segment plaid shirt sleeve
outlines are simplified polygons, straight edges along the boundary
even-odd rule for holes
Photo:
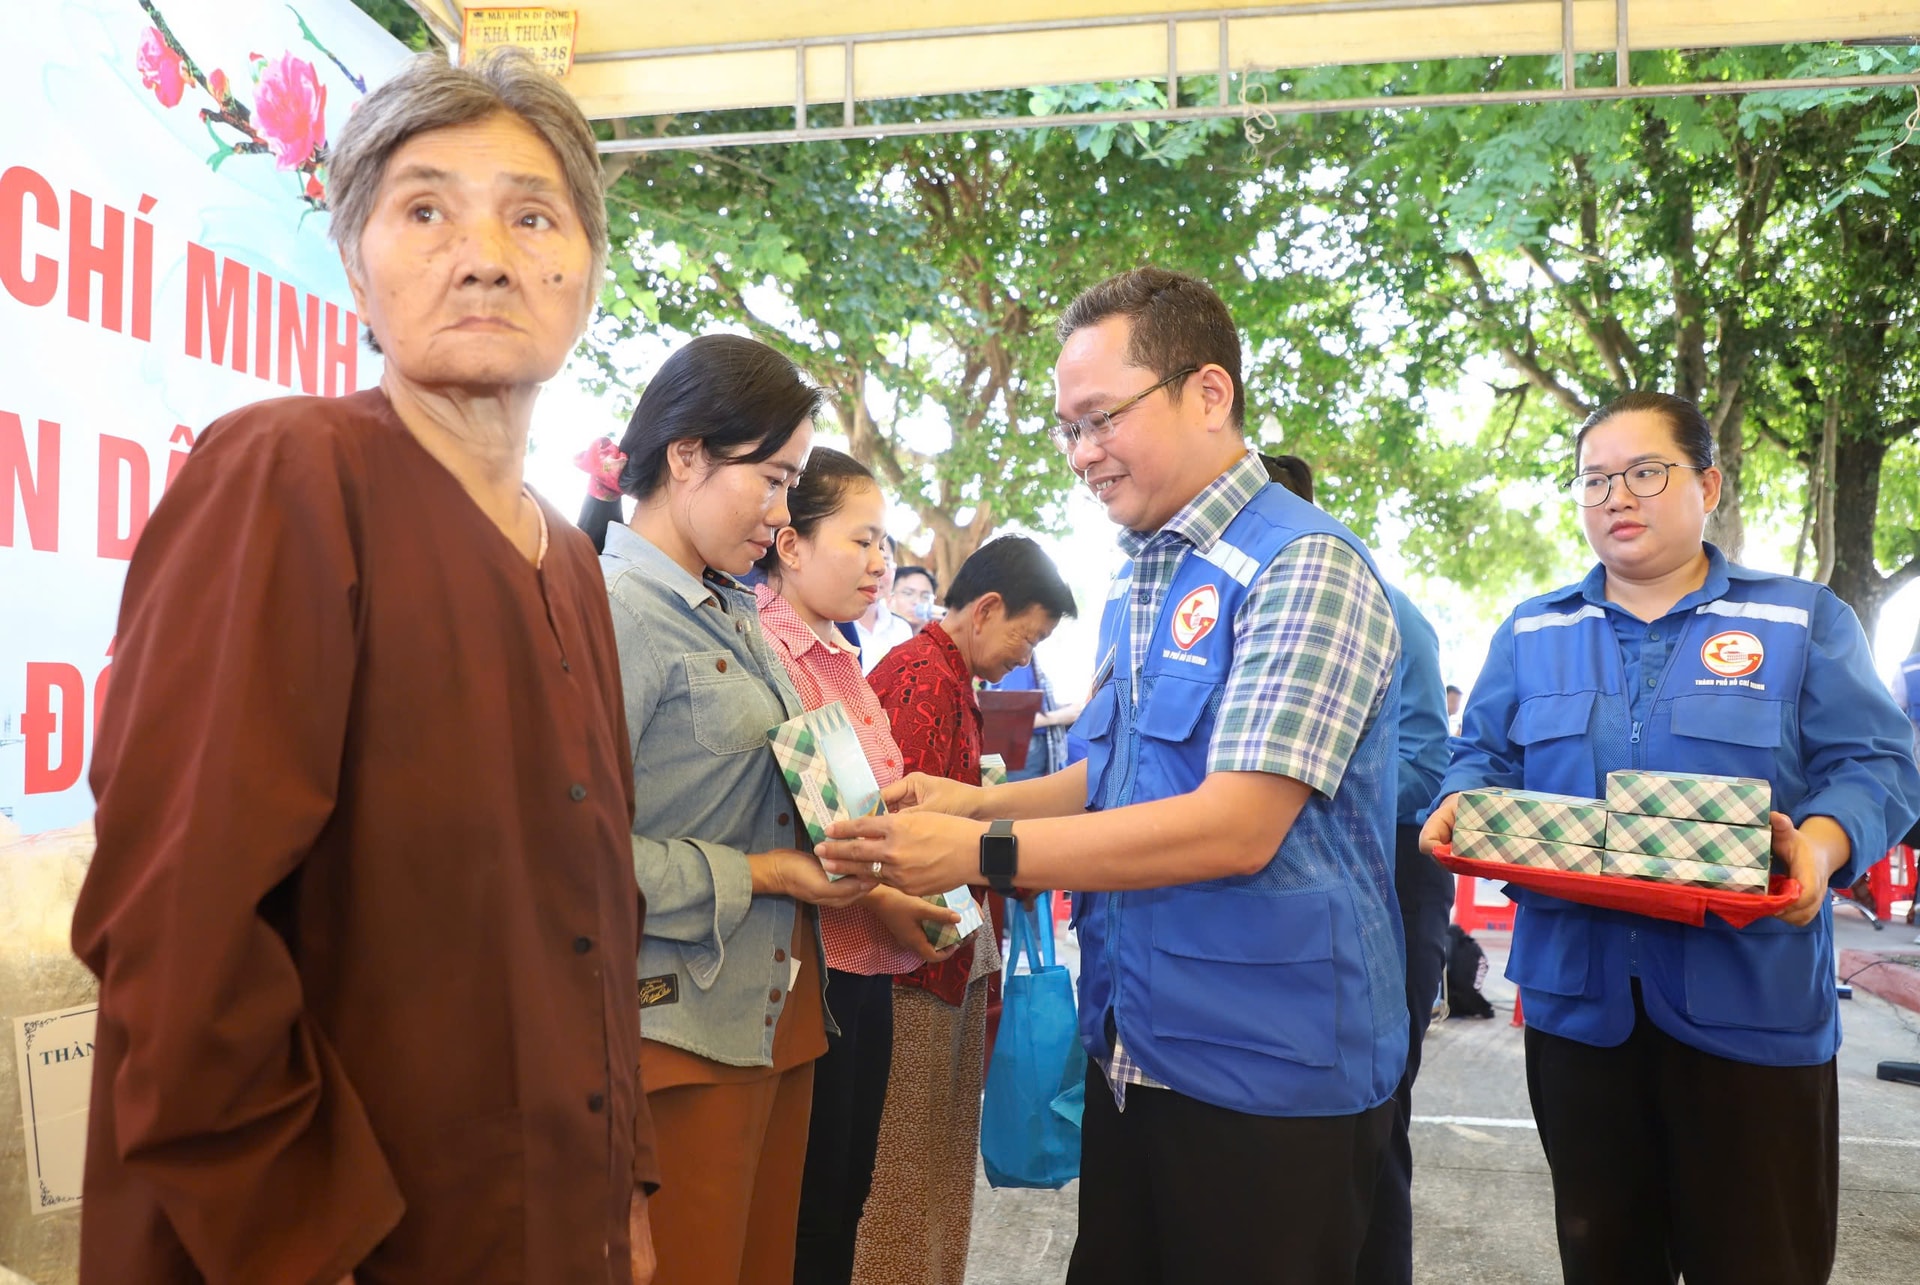
[[[1235,618],[1235,656],[1210,747],[1209,771],[1256,771],[1291,777],[1328,796],[1336,791],[1359,738],[1386,698],[1400,646],[1389,599],[1364,562],[1344,541],[1329,535],[1308,535],[1291,543],[1254,583]]]

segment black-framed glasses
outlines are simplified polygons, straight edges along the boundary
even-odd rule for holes
[[[1083,437],[1098,445],[1110,439],[1115,429],[1113,421],[1121,414],[1149,396],[1197,372],[1199,367],[1187,367],[1107,410],[1090,412],[1076,420],[1054,424],[1049,430],[1051,438],[1062,451],[1071,453]]]
[[[1568,484],[1568,490],[1575,503],[1584,508],[1598,507],[1609,499],[1615,479],[1621,479],[1630,494],[1640,498],[1650,498],[1663,492],[1668,485],[1670,469],[1681,468],[1703,471],[1700,466],[1656,461],[1643,461],[1620,471],[1606,473],[1596,470],[1579,472]]]

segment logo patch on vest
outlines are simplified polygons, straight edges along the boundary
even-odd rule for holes
[[[678,997],[677,977],[672,974],[639,979],[639,1007],[644,1009],[656,1006],[677,1003]]]
[[[1759,639],[1751,633],[1736,630],[1718,633],[1704,643],[1701,652],[1702,663],[1713,673],[1724,678],[1740,678],[1753,673],[1763,664],[1764,648]]]
[[[1174,611],[1171,627],[1172,639],[1181,650],[1190,649],[1213,629],[1219,615],[1219,595],[1216,587],[1210,584],[1194,590],[1181,600]]]

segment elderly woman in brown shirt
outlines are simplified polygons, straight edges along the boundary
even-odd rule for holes
[[[360,314],[387,360],[380,388],[333,401],[298,397],[246,407],[211,426],[151,521],[129,569],[116,646],[115,681],[93,767],[99,845],[74,921],[74,948],[102,980],[82,1231],[82,1281],[113,1285],[159,1282],[601,1282],[624,1285],[653,1271],[643,1191],[654,1175],[639,1065],[636,960],[642,910],[628,839],[633,799],[615,641],[593,548],[521,481],[532,402],[584,331],[608,248],[593,136],[571,99],[522,54],[457,68],[423,57],[360,102],[331,153],[333,222]]]

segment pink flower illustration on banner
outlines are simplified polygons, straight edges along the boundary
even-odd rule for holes
[[[186,75],[181,56],[169,46],[157,28],[150,27],[144,34],[138,52],[136,62],[144,86],[152,90],[163,107],[172,108],[181,101],[186,83]]]
[[[209,91],[217,102],[224,103],[230,94],[230,86],[228,78],[223,70],[215,69],[208,78],[208,87]]]
[[[256,120],[281,170],[301,168],[325,143],[325,86],[321,84],[312,64],[286,53],[268,62],[258,81],[255,97]]]

